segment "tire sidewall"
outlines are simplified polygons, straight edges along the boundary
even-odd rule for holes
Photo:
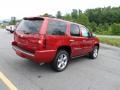
[[[92,53],[93,59],[97,58],[98,56],[98,51],[98,49],[99,51],[98,46],[94,46],[93,52]],[[97,56],[95,58],[94,55],[94,50],[97,49]]]
[[[94,46],[92,52],[89,53],[89,58],[94,59],[95,59],[99,56],[98,55],[99,47],[98,46]],[[94,50],[97,49],[97,56],[95,58],[94,55]]]
[[[69,59],[69,55],[67,51],[63,50],[59,50],[57,53],[55,58],[53,62],[52,63],[52,68],[56,71],[60,72],[66,69],[66,68],[68,64]],[[62,69],[58,68],[58,59],[61,54],[65,54],[67,57],[67,62],[66,66]]]

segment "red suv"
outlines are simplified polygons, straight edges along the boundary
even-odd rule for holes
[[[20,56],[21,57],[36,61],[36,62],[43,63],[50,63],[53,69],[57,71],[63,71],[66,67],[68,65],[68,61],[72,58],[78,57],[86,55],[89,55],[90,58],[95,59],[98,55],[99,45],[99,41],[97,37],[91,33],[89,31],[86,27],[80,24],[75,23],[58,19],[54,18],[42,17],[25,17],[18,26],[14,33],[14,40],[12,43],[13,49],[15,50],[16,54]]]

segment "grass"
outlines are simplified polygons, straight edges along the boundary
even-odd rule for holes
[[[111,38],[103,37],[99,37],[101,43],[109,44],[110,45],[120,47],[120,38]]]

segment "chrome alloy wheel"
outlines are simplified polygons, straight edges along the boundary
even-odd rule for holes
[[[96,58],[98,54],[98,48],[95,48],[93,52],[94,59],[95,58]]]
[[[68,62],[68,58],[66,54],[61,54],[58,58],[57,67],[61,70],[65,68]]]

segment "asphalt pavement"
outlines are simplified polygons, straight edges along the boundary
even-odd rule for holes
[[[50,66],[46,64],[42,65],[42,66],[34,62],[20,57],[16,55],[11,46],[11,42],[13,39],[13,34],[11,34],[8,32],[4,30],[0,30],[0,72],[4,73],[5,76],[15,85],[18,90],[120,90],[120,48],[115,47],[103,44],[100,45],[100,49],[98,58],[94,60],[92,60],[86,57],[82,57],[77,59],[72,60],[69,64],[65,71],[61,72],[55,72],[52,70],[51,70]],[[6,88],[5,84],[1,81],[0,80],[0,84],[1,88]]]

